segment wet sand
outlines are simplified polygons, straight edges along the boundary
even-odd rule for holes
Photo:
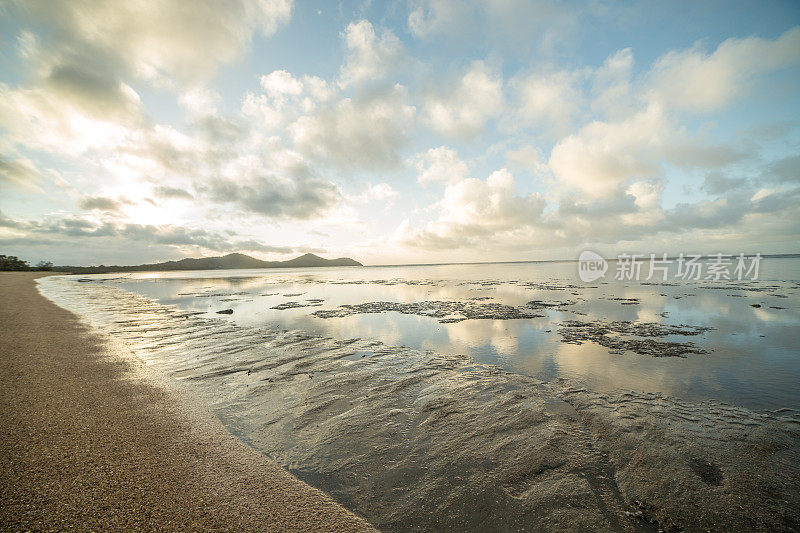
[[[88,329],[71,313],[56,306],[38,293],[33,280],[44,273],[0,273],[0,293],[4,296],[0,316],[0,530],[104,530],[373,531],[367,522],[346,510],[322,492],[307,485],[231,435],[203,405],[187,405],[188,398],[159,384],[158,378],[121,345]]]

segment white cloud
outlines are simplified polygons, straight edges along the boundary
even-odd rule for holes
[[[186,111],[192,115],[196,116],[213,115],[217,114],[217,104],[221,98],[217,92],[208,88],[200,86],[195,86],[181,94],[179,98],[179,102]]]
[[[110,198],[104,197],[96,196],[94,197],[87,197],[81,200],[80,205],[81,208],[87,211],[93,211],[91,210],[102,211],[113,213],[119,211],[121,207],[121,202]]]
[[[580,109],[582,98],[581,92],[577,86],[580,80],[577,74],[565,71],[548,74],[534,74],[514,81],[513,86],[519,103],[516,114],[524,125],[538,127],[555,135],[565,135],[571,128],[572,124]]]
[[[608,57],[600,68],[596,69],[593,74],[593,96],[591,107],[594,112],[602,113],[610,117],[618,117],[629,112],[635,103],[632,93],[631,82],[634,60],[631,48],[625,48]]]
[[[326,212],[338,203],[340,196],[339,188],[329,181],[319,178],[292,178],[270,174],[245,177],[211,179],[209,196],[214,202],[222,204],[230,203],[235,205],[238,209],[276,219],[284,219],[307,220],[325,216]]]
[[[586,9],[574,9],[561,4],[544,0],[462,0],[455,2],[448,0],[411,0],[407,23],[409,32],[418,39],[432,41],[442,37],[463,46],[501,48],[510,53],[523,55],[533,48],[543,54],[549,54],[555,46],[562,46],[567,42],[573,28],[577,26],[577,19],[594,11],[593,5]]]
[[[441,221],[463,225],[477,224],[488,227],[507,229],[517,224],[538,220],[545,203],[538,195],[530,195],[523,197],[515,196],[514,177],[507,169],[503,168],[492,173],[485,181],[475,178],[463,180],[452,184],[446,188],[443,200],[438,204],[442,209]]]
[[[290,73],[285,70],[276,70],[269,74],[261,77],[260,84],[267,94],[273,98],[279,100],[289,96],[299,96],[303,90],[303,85],[301,81],[293,77]]]
[[[749,199],[753,202],[755,202],[767,197],[777,192],[777,189],[771,188],[761,188]]]
[[[397,198],[398,192],[386,183],[379,183],[377,184],[368,184],[363,192],[350,197],[351,201],[357,204],[372,204],[376,201],[381,201],[391,203]]]
[[[461,180],[465,178],[468,170],[467,164],[460,160],[455,151],[446,147],[442,146],[437,148],[431,148],[427,152],[420,154],[413,158],[412,162],[418,173],[417,179],[419,183],[440,182],[452,182]]]
[[[382,30],[380,35],[376,35],[375,31],[371,23],[365,19],[349,24],[342,35],[349,53],[346,62],[341,68],[340,77],[340,83],[343,88],[358,86],[364,83],[379,81],[395,66],[403,48],[398,38],[388,29]]]
[[[665,118],[661,109],[652,104],[648,109],[620,122],[594,122],[560,141],[552,150],[549,165],[556,179],[571,190],[575,190],[596,197],[609,196],[617,193],[620,185],[633,179],[650,179],[660,177],[661,173],[659,156],[667,135]]]
[[[255,93],[249,92],[245,95],[242,105],[242,113],[251,120],[258,130],[281,133],[293,122],[305,114],[310,114],[333,101],[338,94],[335,86],[318,77],[312,76],[303,76],[297,79],[290,73],[284,70],[276,70],[269,74],[261,77],[260,83],[263,89],[264,93]]]
[[[193,115],[214,114],[217,95],[200,84],[215,73],[220,64],[238,59],[256,32],[268,35],[288,20],[291,10],[291,0],[240,0],[223,5],[208,1],[195,2],[190,6],[178,0],[158,2],[120,2],[104,0],[94,2],[46,1],[34,0],[12,4],[8,9],[18,15],[21,28],[20,51],[30,68],[33,82],[31,88],[0,86],[0,124],[6,129],[8,142],[39,150],[76,156],[91,150],[110,150],[127,143],[136,130],[146,126],[148,121],[141,100],[130,84],[137,78],[175,89],[184,108]]]
[[[663,184],[659,182],[638,181],[631,184],[626,190],[626,194],[634,198],[634,204],[638,210],[634,213],[627,213],[622,215],[622,219],[626,224],[634,226],[641,225],[648,225],[652,226],[663,218],[663,211],[661,207],[661,196],[663,192]]]
[[[220,65],[237,59],[242,55],[256,32],[269,36],[290,19],[292,0],[236,0],[224,3],[202,0],[188,4],[180,0],[169,0],[157,2],[120,2],[113,0],[98,0],[90,2],[32,0],[19,3],[19,11],[30,23],[50,28],[46,35],[54,42],[46,49],[51,53],[55,52],[55,61],[62,62],[83,58],[94,64],[103,61],[109,68],[118,71],[121,67],[137,77],[152,80],[164,77],[190,83],[209,78]]]
[[[488,121],[494,118],[503,110],[503,82],[500,73],[493,71],[484,61],[475,61],[464,75],[453,85],[451,90],[427,96],[425,104],[426,121],[438,133],[451,138],[468,138],[476,136],[483,131]]]
[[[462,32],[465,27],[471,6],[467,4],[459,4],[445,0],[423,0],[415,3],[408,16],[408,26],[410,31],[415,37],[422,38],[428,37],[438,33],[456,31],[459,27]]]
[[[34,164],[28,158],[12,158],[6,157],[0,154],[0,183],[17,188],[40,192],[42,190],[37,186],[41,179],[41,174]]]
[[[525,145],[515,150],[510,150],[506,151],[505,155],[511,167],[541,176],[548,174],[549,171],[546,163],[542,159],[541,153],[539,149],[532,145]]]
[[[697,169],[719,169],[754,156],[751,148],[738,148],[731,145],[715,144],[697,135],[690,135],[685,129],[677,127],[658,104],[652,103],[645,109],[615,121],[594,121],[558,142],[552,150],[548,164],[556,180],[566,191],[597,198],[617,195],[633,181],[656,181],[662,178],[666,165],[672,165],[686,170]]]
[[[122,90],[117,105],[108,101],[84,99],[76,100],[56,90],[37,88],[26,89],[22,88],[14,89],[0,83],[0,124],[5,130],[5,138],[7,142],[49,152],[77,156],[90,149],[102,149],[117,146],[128,136],[130,128],[137,127],[143,123],[138,97],[132,91]]]
[[[389,90],[353,98],[345,98],[312,114],[300,116],[289,128],[295,149],[307,157],[332,164],[341,169],[386,168],[397,166],[400,160],[398,151],[405,143],[406,130],[415,115],[415,108],[407,104],[407,89],[400,85],[396,85]]]
[[[650,98],[674,108],[703,112],[718,110],[747,92],[756,76],[800,62],[800,28],[795,28],[787,31],[776,40],[769,40],[756,37],[741,39],[729,39],[721,43],[712,54],[705,53],[699,44],[689,50],[668,52],[655,63],[650,74]]]
[[[476,178],[464,179],[447,185],[442,199],[434,205],[438,218],[421,229],[414,229],[407,223],[398,229],[395,236],[401,243],[412,248],[453,249],[477,245],[491,248],[503,246],[513,239],[513,235],[529,231],[539,225],[546,202],[539,194],[516,195],[513,176],[506,168],[493,172],[485,181]]]

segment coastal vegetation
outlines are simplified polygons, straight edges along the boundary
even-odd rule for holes
[[[53,270],[53,266],[52,262],[42,260],[34,266],[31,266],[28,262],[18,258],[17,256],[5,255],[0,254],[0,271],[48,271]]]

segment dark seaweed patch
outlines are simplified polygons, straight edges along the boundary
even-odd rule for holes
[[[710,353],[691,342],[680,342],[656,340],[655,337],[664,337],[673,335],[692,336],[701,334],[712,328],[707,327],[683,325],[668,325],[651,322],[614,321],[610,322],[599,321],[589,322],[571,320],[560,323],[559,332],[562,337],[562,342],[573,344],[582,344],[588,341],[593,341],[609,349],[615,353],[629,351],[642,355],[650,355],[654,357],[684,357],[688,354],[705,354]]]
[[[359,304],[346,304],[334,309],[317,311],[312,314],[319,318],[339,318],[359,314],[391,312],[437,318],[442,323],[452,323],[472,319],[492,319],[499,320],[535,318],[544,316],[534,313],[529,307],[518,307],[496,303],[482,303],[475,301],[464,302],[452,301],[425,301],[411,303],[389,302],[370,302]]]

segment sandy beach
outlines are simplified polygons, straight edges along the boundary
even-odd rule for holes
[[[367,522],[341,507],[324,493],[305,484],[231,435],[202,405],[187,405],[186,398],[148,377],[149,371],[120,345],[86,327],[73,314],[56,306],[37,292],[34,279],[43,273],[5,273],[0,274],[0,289],[5,301],[0,312],[0,428],[0,530],[109,530],[364,531],[374,530]]]

